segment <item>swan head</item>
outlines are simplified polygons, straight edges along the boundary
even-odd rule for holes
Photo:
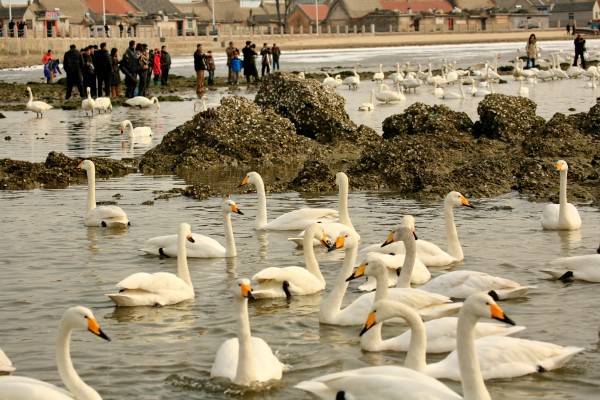
[[[321,222],[317,222],[307,226],[305,230],[304,235],[305,240],[315,238],[320,241],[321,244],[328,248],[331,246],[331,241],[326,237],[325,231]]]
[[[352,248],[356,248],[360,239],[359,235],[353,230],[343,230],[336,239],[334,243],[329,247],[328,251],[331,251],[342,248],[350,249]]]
[[[128,120],[123,120],[122,122],[121,120],[120,126],[121,134],[123,134],[125,129],[127,125],[131,125],[131,122]]]
[[[340,187],[345,186],[343,185],[348,186],[349,182],[347,175],[343,172],[339,172],[337,173],[336,174],[336,184]]]
[[[556,162],[556,167],[557,171],[568,171],[568,165],[565,160],[560,160]]]
[[[109,341],[111,340],[100,328],[91,310],[90,309],[80,306],[69,308],[62,317],[61,324],[62,325],[70,329],[76,329],[87,330],[104,339]]]
[[[354,271],[352,275],[345,280],[349,281],[365,276],[373,276],[378,278],[383,275],[386,271],[387,267],[383,262],[382,257],[382,253],[371,252],[367,256],[364,262],[359,265]]]
[[[30,94],[32,94],[32,92],[30,88],[31,87],[27,87],[27,92]]]
[[[242,278],[237,281],[238,286],[234,288],[234,297],[240,299],[254,299],[254,296],[252,294],[252,290],[251,283],[249,279]]]
[[[88,96],[91,94],[91,90],[90,87],[86,87],[86,92]]]
[[[87,171],[94,171],[95,167],[94,163],[90,160],[84,160],[78,164],[77,168],[80,169]]]
[[[194,243],[195,241],[192,235],[191,227],[189,224],[185,223],[181,223],[179,227],[179,234],[180,236],[184,236],[189,242]]]
[[[231,200],[226,200],[221,204],[221,209],[223,213],[235,213],[241,215],[245,215],[239,209],[235,202]]]
[[[492,318],[511,325],[515,325],[515,322],[505,315],[501,307],[497,305],[491,296],[484,292],[480,292],[471,295],[465,300],[463,305],[459,314],[459,319],[464,313],[469,314],[479,318]]]
[[[254,185],[258,182],[262,181],[262,179],[258,173],[253,171],[254,172],[249,172],[244,178],[241,183],[241,184],[237,186],[240,187],[244,186],[248,184],[252,184]]]
[[[393,229],[388,236],[385,242],[380,247],[384,247],[394,242],[402,241],[405,243],[419,239],[416,234],[414,223],[414,217],[410,216],[405,216],[409,218],[403,218],[402,222]]]
[[[408,314],[415,313],[415,311],[401,302],[384,299],[374,303],[370,313],[368,315],[364,326],[359,335],[361,336],[378,323],[394,317],[402,317]]]
[[[446,195],[445,199],[445,203],[450,205],[453,206],[464,206],[472,208],[474,208],[468,200],[460,193],[456,191],[452,191]]]

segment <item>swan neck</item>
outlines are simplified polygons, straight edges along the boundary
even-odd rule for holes
[[[87,199],[86,212],[88,213],[93,210],[96,206],[95,193],[95,167],[86,170],[88,184]]]
[[[253,352],[250,327],[247,302],[248,304],[248,299],[244,298],[235,300],[236,313],[238,317],[238,343],[239,347],[238,352],[238,361],[236,374],[234,382],[238,384],[245,384],[256,380],[252,358],[253,360]]]
[[[231,220],[231,214],[228,212],[223,212],[222,219],[223,223],[226,242],[225,247],[226,250],[225,255],[227,257],[233,257],[237,256],[236,246],[233,231]]]
[[[88,399],[93,398],[92,392],[93,393],[100,398],[98,394],[81,379],[74,368],[70,355],[70,339],[72,330],[61,323],[58,334],[56,356],[57,365],[60,377],[68,390],[75,398]]]
[[[426,357],[426,350],[427,342],[425,326],[420,316],[414,311],[409,309],[407,312],[403,312],[400,316],[409,324],[411,331],[411,337],[409,345],[409,349],[405,361],[404,366],[411,369],[424,373],[425,373],[427,368]]]
[[[304,257],[305,265],[308,271],[315,276],[322,282],[325,283],[325,279],[322,274],[317,260],[315,255],[313,243],[314,235],[312,231],[310,234],[307,234],[308,230],[307,228],[303,240],[303,253]]]
[[[559,204],[559,222],[566,218],[567,198],[567,170],[560,170]]]
[[[376,287],[374,299],[373,303],[374,303],[380,300],[387,299],[389,290],[388,288],[387,271],[386,272],[387,267],[382,267],[378,272],[376,277]]]
[[[479,361],[476,351],[474,330],[478,319],[463,308],[459,314],[457,330],[457,353],[459,366],[462,382],[464,400],[490,400],[491,398],[485,384],[481,373]]]
[[[258,178],[255,183],[255,186],[257,191],[258,201],[258,205],[257,216],[255,222],[255,229],[260,230],[258,229],[263,229],[266,224],[267,226],[267,217],[266,196],[264,184],[262,178]]]
[[[187,239],[185,234],[180,233],[178,236],[177,269],[177,274],[189,287],[193,292],[193,287],[191,279],[189,272],[187,258],[186,243]]]
[[[416,259],[416,243],[414,239],[404,240],[405,249],[406,253],[405,252],[404,262],[397,282],[396,287],[401,288],[409,288]]]
[[[29,96],[28,105],[31,105],[33,101],[33,98],[32,93],[33,92],[29,91]]]
[[[358,250],[356,246],[350,248],[346,248],[344,261],[342,267],[339,272],[334,286],[328,297],[321,303],[320,312],[320,319],[325,322],[331,320],[335,315],[341,311],[341,307],[344,296],[349,283],[345,280],[352,272],[357,255]]]
[[[353,228],[353,226],[349,215],[348,204],[348,198],[349,190],[348,183],[345,179],[341,185],[340,184],[338,197],[339,201],[339,222],[344,225]],[[371,103],[373,103],[373,91],[371,94]]]
[[[444,206],[444,213],[446,236],[448,247],[448,254],[458,261],[462,260],[464,257],[462,248],[459,241],[458,236],[457,230],[454,218],[453,207],[451,204],[447,203]]]

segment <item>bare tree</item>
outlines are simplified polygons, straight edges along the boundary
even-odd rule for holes
[[[276,0],[276,5],[278,21],[278,25],[285,28],[287,19],[287,16],[291,7],[291,4],[293,0]],[[280,8],[281,3],[283,3],[284,8],[283,13],[281,13]]]

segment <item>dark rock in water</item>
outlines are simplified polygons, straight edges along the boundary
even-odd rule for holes
[[[430,106],[417,102],[408,107],[404,113],[391,116],[385,119],[382,124],[383,134],[383,139],[390,139],[396,136],[401,135],[432,134],[443,132],[447,134],[452,134],[460,132],[466,132],[470,133],[473,127],[473,123],[466,113],[453,111],[445,105],[438,105]]]
[[[344,98],[332,89],[325,87],[315,79],[302,79],[291,73],[273,73],[264,77],[254,101],[264,108],[272,110],[281,116],[290,120],[295,126],[298,134],[314,139],[321,143],[328,143],[341,140],[351,140],[350,138],[357,128],[355,124],[349,117],[344,108],[345,102]]]
[[[304,137],[297,135],[293,123],[269,110],[264,110],[248,99],[236,96],[222,98],[220,107],[199,113],[190,121],[176,128],[165,136],[160,144],[146,153],[140,160],[140,169],[145,173],[173,173],[206,169],[213,167],[248,165],[259,162],[263,165],[271,165],[281,163],[300,163],[309,155],[315,152],[316,143]]]
[[[2,113],[0,111],[0,119],[3,119],[7,117]]]
[[[529,99],[518,96],[511,96],[499,94],[492,94],[486,96],[479,104],[477,109],[480,120],[476,122],[473,131],[475,137],[479,137],[484,136],[488,138],[495,139],[511,143],[519,143],[532,132],[538,130],[545,122],[543,118],[536,115],[535,112],[537,107],[536,103]]]
[[[303,192],[323,192],[334,191],[336,190],[335,175],[338,171],[324,159],[309,159],[304,164],[303,168],[293,180],[289,184],[288,189]]]
[[[575,114],[578,116],[581,116],[581,122],[579,126],[582,132],[591,135],[597,139],[600,139],[600,104],[596,104],[586,113]]]

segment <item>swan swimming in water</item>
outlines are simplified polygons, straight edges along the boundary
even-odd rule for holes
[[[152,104],[156,103],[157,107],[157,109],[160,109],[160,105],[158,100],[157,97],[153,97],[149,99],[143,96],[137,96],[126,100],[125,103],[133,107],[146,108],[150,107]]]
[[[125,212],[120,207],[112,205],[97,207],[95,197],[95,164],[90,160],[83,160],[76,168],[86,171],[88,184],[87,202],[86,213],[84,217],[84,224],[87,226],[112,227],[124,227],[130,225],[130,222]]]
[[[26,87],[29,95],[29,99],[27,103],[26,104],[26,108],[36,113],[36,119],[39,115],[40,118],[43,117],[43,112],[47,111],[53,108],[53,106],[46,103],[42,101],[33,101],[32,91],[31,91],[30,87]]]
[[[152,131],[150,127],[133,127],[131,121],[127,120],[123,120],[120,124],[120,128],[121,134],[124,134],[128,126],[129,128],[127,136],[131,138],[152,137]]]
[[[593,254],[576,256],[560,258],[550,261],[550,265],[558,266],[562,269],[555,270],[543,269],[541,271],[550,275],[555,278],[563,281],[567,281],[572,279],[577,280],[582,280],[590,282],[600,282],[600,245],[597,250],[597,254]]]
[[[211,378],[216,377],[223,377],[238,385],[249,385],[255,382],[263,382],[281,379],[284,366],[273,353],[270,347],[263,339],[251,336],[250,324],[248,313],[248,298],[253,298],[251,285],[249,279],[239,279],[233,290],[235,311],[237,319],[237,338],[231,338],[224,342],[217,352],[210,374]]]
[[[60,376],[67,390],[58,387],[50,383],[31,378],[20,376],[0,376],[0,398],[4,399],[51,400],[101,400],[101,396],[81,379],[74,368],[70,354],[70,339],[73,330],[86,330],[108,341],[111,339],[102,332],[92,312],[84,307],[79,306],[68,309],[64,314],[59,325],[56,355],[56,362]]]
[[[249,172],[244,178],[238,187],[244,186],[248,184],[252,184],[256,187],[258,198],[258,211],[254,225],[254,230],[303,230],[309,224],[320,221],[330,221],[338,218],[338,213],[336,210],[324,208],[303,208],[286,213],[267,223],[267,218],[266,197],[264,183],[261,176],[256,172]]]
[[[550,230],[573,230],[580,229],[581,225],[581,219],[575,206],[567,201],[567,180],[568,164],[563,160],[556,161],[556,170],[560,172],[559,200],[559,204],[548,204],[544,209],[541,221],[543,229]]]

